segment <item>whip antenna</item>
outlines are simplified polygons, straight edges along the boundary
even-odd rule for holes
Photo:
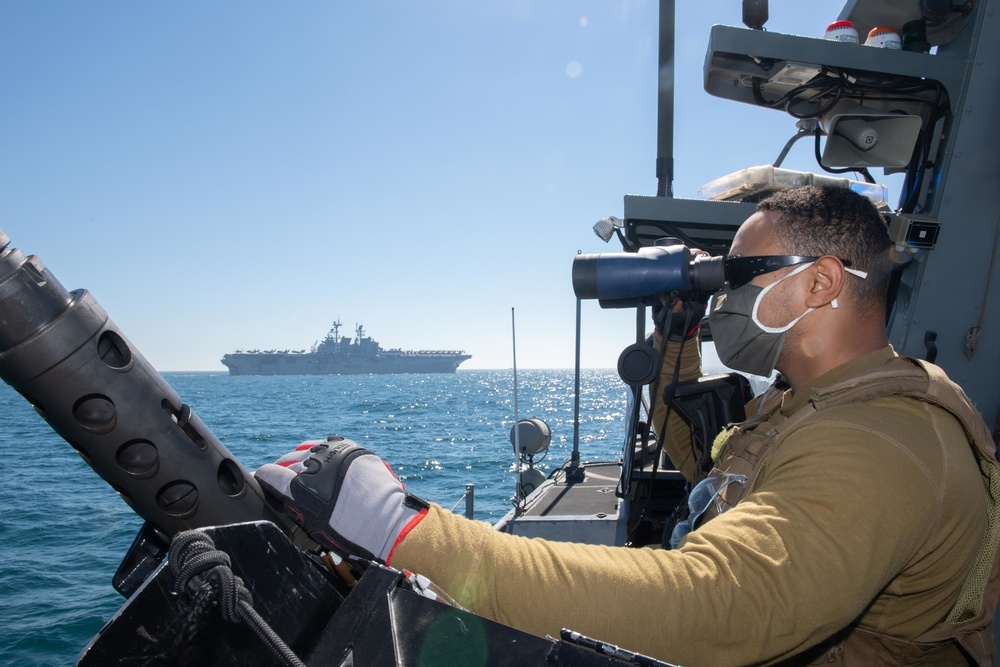
[[[511,311],[512,337],[513,377],[514,407],[514,429],[513,427],[515,456],[518,456],[516,468],[516,489],[515,498],[519,501],[523,496],[520,477],[520,461],[519,457],[520,449],[519,435],[518,392],[516,357],[516,338],[515,311],[512,306]]]
[[[571,469],[576,469],[579,465],[580,461],[579,440],[579,433],[580,419],[579,415],[580,407],[580,369],[581,347],[581,306],[582,300],[577,297],[576,304],[576,315],[575,366],[574,389],[574,424],[573,447],[571,458]]]

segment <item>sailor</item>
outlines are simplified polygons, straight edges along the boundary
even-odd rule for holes
[[[796,664],[915,665],[993,664],[993,616],[997,601],[1000,472],[991,435],[964,393],[933,364],[898,357],[886,340],[885,325],[890,243],[882,217],[867,200],[846,190],[809,188],[773,194],[738,230],[726,263],[727,286],[711,301],[709,321],[721,360],[732,368],[767,377],[775,367],[781,375],[771,390],[748,406],[749,421],[724,430],[713,447],[714,466],[701,490],[710,509],[676,531],[676,549],[640,549],[549,542],[508,535],[407,495],[385,463],[347,439],[308,444],[257,471],[257,478],[318,541],[338,551],[363,555],[428,576],[470,611],[537,634],[557,636],[564,627],[665,660],[686,665]],[[695,464],[682,455],[688,441],[671,425],[670,456],[693,476]],[[681,365],[687,379],[701,374],[696,345],[686,345]],[[667,354],[676,356],[682,342],[667,340]]]

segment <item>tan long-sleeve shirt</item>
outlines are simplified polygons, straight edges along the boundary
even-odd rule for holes
[[[851,624],[908,639],[919,635],[947,615],[976,552],[985,526],[985,493],[976,461],[959,423],[947,411],[914,399],[890,397],[823,410],[789,435],[771,456],[754,489],[740,504],[693,531],[679,549],[668,551],[546,542],[497,533],[488,524],[470,521],[436,507],[398,546],[391,565],[423,573],[472,611],[536,634],[557,636],[563,626],[667,661],[688,665],[737,665],[772,661],[794,655]],[[895,354],[888,348],[836,368],[813,383],[816,388],[841,381]],[[809,397],[809,387],[797,393],[787,392],[775,419],[782,419]]]

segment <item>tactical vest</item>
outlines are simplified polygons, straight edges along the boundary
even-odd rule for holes
[[[772,389],[764,394],[754,417],[724,430],[713,446],[714,472],[738,473],[747,476],[746,485],[732,484],[725,489],[724,504],[730,508],[752,491],[772,451],[800,424],[815,414],[829,408],[894,395],[910,397],[944,408],[961,423],[978,462],[989,501],[987,531],[974,564],[964,582],[957,600],[946,619],[915,639],[909,641],[850,627],[807,653],[816,658],[815,664],[884,665],[953,664],[957,646],[969,661],[984,667],[993,665],[995,649],[993,619],[1000,592],[1000,470],[991,433],[964,392],[936,365],[910,358],[894,358],[887,363],[837,384],[814,390],[807,404],[776,425],[768,420],[781,407],[782,392]],[[805,655],[793,659],[795,664],[804,664]],[[704,521],[714,516],[706,513]]]

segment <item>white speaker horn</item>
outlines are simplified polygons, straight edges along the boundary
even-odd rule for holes
[[[909,163],[920,132],[922,121],[920,117],[914,115],[887,113],[855,105],[844,105],[819,120],[827,136],[820,160],[823,166],[832,168],[904,167]]]

